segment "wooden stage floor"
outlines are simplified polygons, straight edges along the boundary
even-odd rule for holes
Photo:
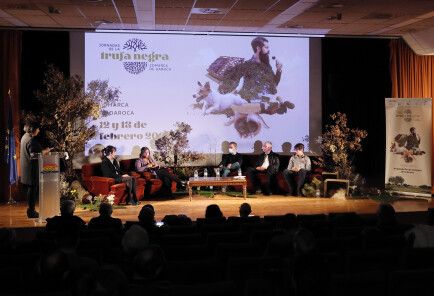
[[[156,212],[156,220],[161,220],[165,215],[172,214],[185,214],[193,219],[204,217],[205,209],[209,204],[218,204],[226,217],[238,215],[238,210],[241,203],[246,202],[251,204],[253,214],[261,216],[268,215],[280,215],[288,213],[303,214],[311,214],[337,212],[355,212],[359,214],[373,214],[375,213],[379,203],[369,199],[348,199],[344,200],[329,198],[316,198],[288,197],[279,195],[267,196],[257,195],[246,200],[239,197],[232,197],[217,194],[212,198],[195,195],[190,203],[188,196],[184,196],[169,200],[162,200],[142,201],[140,206],[128,206],[114,210],[113,216],[121,219],[124,221],[138,221],[137,217],[141,207],[147,203],[151,203],[154,207]],[[34,219],[28,219],[26,216],[26,203],[21,202],[13,206],[5,205],[0,205],[0,227],[22,228],[35,227],[44,227],[45,223],[39,223]],[[413,199],[399,200],[392,203],[396,211],[400,213],[409,212],[424,212],[429,208],[434,207],[433,200]],[[98,212],[85,210],[77,207],[76,213],[87,222],[93,217],[97,216]]]

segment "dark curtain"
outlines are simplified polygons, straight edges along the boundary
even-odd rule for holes
[[[356,171],[362,175],[371,186],[384,187],[385,155],[385,115],[384,98],[391,97],[391,82],[389,66],[390,55],[389,48],[389,40],[379,39],[325,38],[322,43],[323,83],[323,129],[330,120],[330,114],[340,111],[347,114],[349,126],[367,130],[368,135],[363,144],[363,151],[356,155],[355,162]]]
[[[22,32],[18,31],[0,31],[0,103],[2,107],[2,114],[0,122],[0,154],[2,158],[0,161],[0,199],[5,202],[9,197],[9,184],[8,171],[5,159],[5,149],[6,131],[9,106],[12,106],[13,118],[13,122],[15,138],[17,158],[17,163],[19,163],[20,121],[20,108],[19,104],[20,92],[20,76],[21,58],[22,36]],[[18,189],[16,183],[12,188],[12,192],[15,198],[19,198],[17,195]],[[10,90],[11,100],[9,100],[8,90]]]

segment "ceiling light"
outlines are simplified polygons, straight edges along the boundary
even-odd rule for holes
[[[338,13],[335,15],[331,15],[333,16],[328,17],[328,20],[341,20],[342,18],[342,13]]]
[[[113,21],[102,19],[103,20],[98,20],[94,21],[94,23],[99,25],[100,24],[112,24],[113,22]]]
[[[192,8],[191,10],[191,14],[200,14],[204,15],[217,14],[225,14],[227,11],[227,9],[211,8]]]
[[[49,6],[48,8],[48,12],[51,14],[60,14],[61,12],[60,10],[52,6]]]

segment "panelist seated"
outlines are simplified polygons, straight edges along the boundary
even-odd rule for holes
[[[133,205],[137,205],[136,186],[136,179],[132,177],[127,174],[123,174],[121,170],[118,162],[116,159],[116,148],[110,145],[103,149],[103,157],[101,165],[101,168],[103,176],[106,177],[115,179],[115,183],[125,183],[127,190],[127,204],[129,203]]]
[[[237,143],[235,142],[230,142],[229,145],[229,153],[227,154],[223,154],[222,159],[222,160],[219,165],[222,171],[222,177],[227,177],[231,171],[236,171],[241,168],[242,162],[242,155],[240,155],[237,151]]]
[[[295,154],[290,158],[287,169],[284,170],[283,173],[284,178],[288,185],[289,189],[289,193],[297,196],[301,196],[301,189],[305,181],[306,175],[311,169],[311,161],[309,157],[304,154],[304,145],[301,143],[299,143],[294,146]]]
[[[173,180],[178,184],[183,184],[178,177],[170,172],[167,168],[161,167],[158,165],[151,155],[150,149],[147,147],[142,147],[140,153],[139,157],[135,163],[135,168],[138,173],[145,172],[150,172],[155,175],[163,182],[162,192],[167,196],[171,197],[173,193],[171,187]]]
[[[263,184],[262,193],[265,195],[270,195],[271,191],[270,187],[271,183],[275,181],[275,178],[279,168],[280,163],[278,154],[272,151],[272,143],[269,141],[265,141],[262,147],[263,153],[260,155],[255,167],[249,167],[246,172],[246,176],[247,176],[251,183],[251,188],[249,191],[250,194],[255,194],[257,188],[261,185],[258,178],[258,174],[264,173],[267,179],[265,184]]]

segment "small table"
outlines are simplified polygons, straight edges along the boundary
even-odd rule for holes
[[[243,188],[243,194],[245,200],[247,197],[247,182],[246,178],[224,177],[199,177],[197,178],[191,177],[187,183],[189,194],[190,202],[192,199],[192,187],[205,186],[242,186]]]

